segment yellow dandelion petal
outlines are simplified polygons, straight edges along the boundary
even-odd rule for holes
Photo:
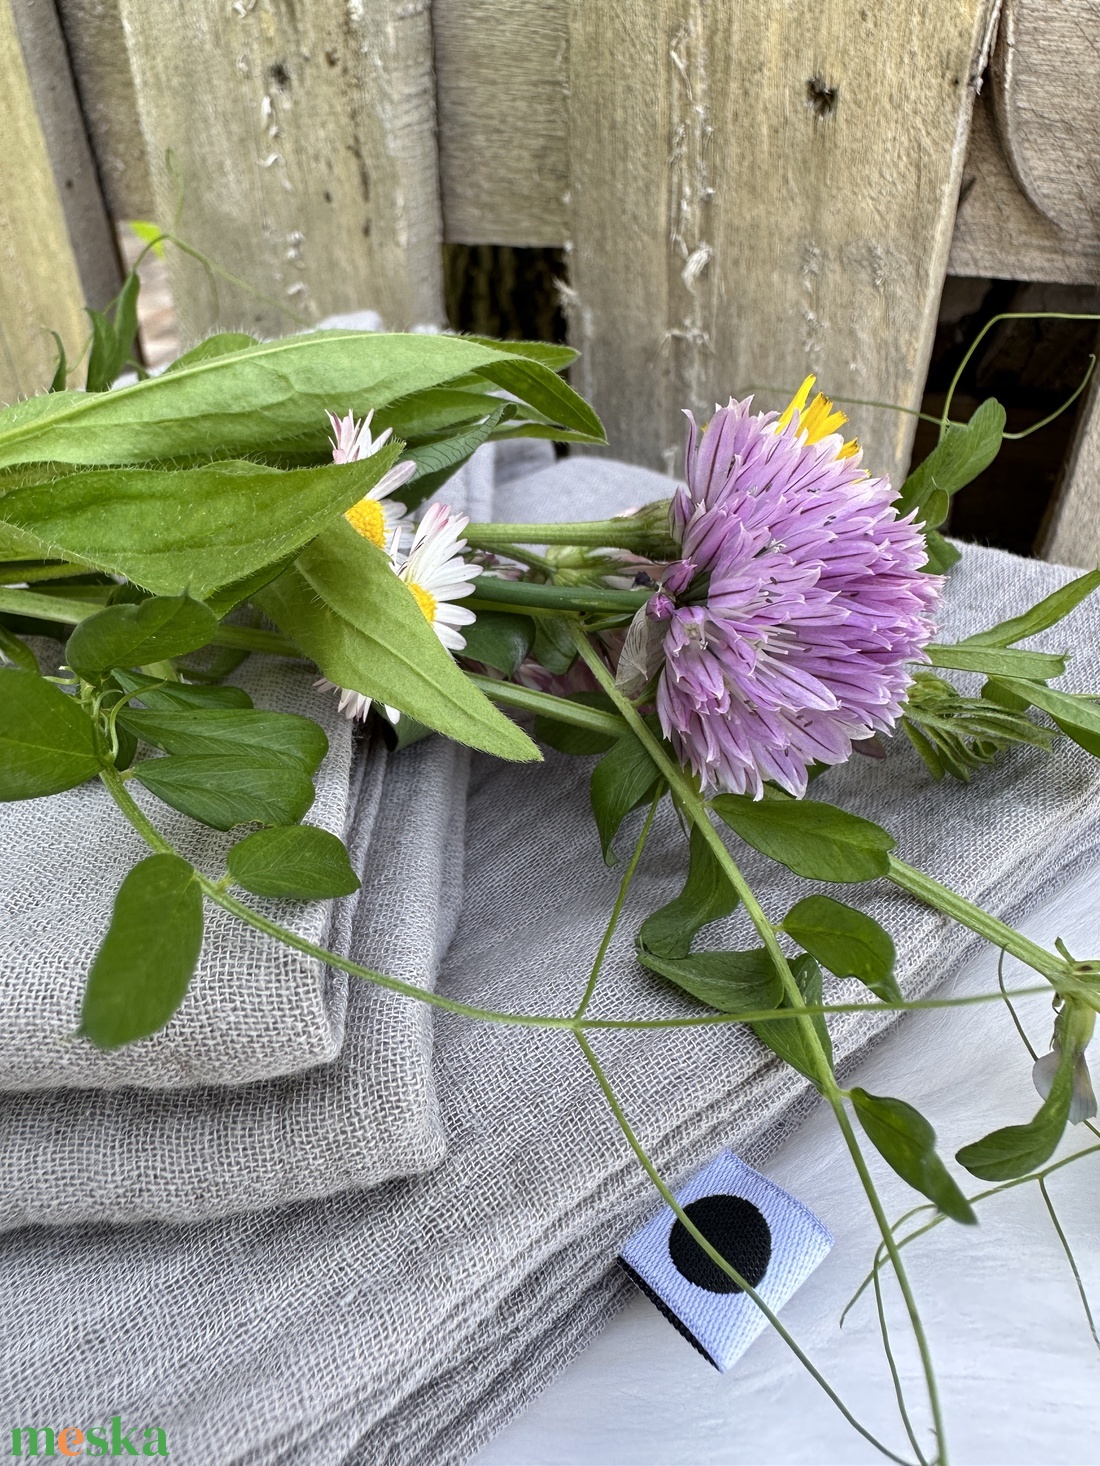
[[[781,432],[791,421],[796,411],[802,413],[816,380],[816,376],[812,374],[805,378],[800,387],[776,423],[776,431]]]

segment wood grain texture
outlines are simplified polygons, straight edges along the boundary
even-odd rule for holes
[[[147,219],[155,211],[148,162],[137,111],[136,99],[118,0],[56,0],[85,121],[94,148],[103,190],[113,217],[118,220]]]
[[[568,0],[434,0],[432,15],[438,103],[440,167],[445,238],[450,242],[534,246],[561,245],[568,234]]]
[[[59,331],[70,357],[76,357],[87,332],[81,284],[9,1],[0,0],[0,94],[4,99],[4,137],[0,152],[0,404],[44,389],[52,378],[57,349],[48,331]]]
[[[1094,376],[1087,401],[1081,411],[1074,443],[1066,463],[1062,481],[1039,548],[1043,558],[1059,563],[1093,569],[1100,563],[1100,379]]]
[[[117,246],[74,84],[66,45],[53,0],[13,0],[12,10],[32,92],[54,174],[82,284],[86,304],[102,310],[117,293],[122,283]]]
[[[392,329],[442,320],[440,217],[428,0],[260,0],[189,3],[184,0],[120,0],[141,124],[151,160],[158,223],[172,220],[178,185],[160,161],[170,149],[185,197],[179,231],[188,242],[269,298],[219,280],[216,301],[201,268],[173,253],[172,283],[185,343],[219,326],[275,335],[339,312],[374,308]]]
[[[988,79],[975,107],[948,268],[953,275],[1081,284],[1100,284],[1100,236],[1070,236],[1039,211],[1022,191],[1004,154],[993,111],[991,83]]]
[[[659,468],[678,462],[683,405],[705,414],[731,393],[766,386],[790,391],[812,370],[830,396],[875,398],[912,408],[919,405],[953,227],[979,59],[988,38],[989,0],[931,0],[921,7],[860,5],[859,0],[823,0],[810,27],[800,9],[736,0],[620,0],[596,6],[573,0],[570,53],[572,335],[583,354],[579,378],[608,427],[612,451]],[[860,406],[851,410],[873,471],[900,476],[909,461],[913,418]],[[760,392],[761,401],[778,406],[779,393]]]

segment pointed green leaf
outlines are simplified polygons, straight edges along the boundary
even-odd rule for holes
[[[641,951],[663,957],[682,958],[687,956],[696,935],[704,926],[727,915],[735,909],[739,899],[717,861],[709,844],[694,825],[690,835],[690,859],[688,875],[681,894],[646,918],[638,933],[637,942]]]
[[[54,374],[48,391],[52,393],[65,390],[69,371],[65,344],[57,331],[51,331],[58,353]]]
[[[511,676],[528,654],[534,641],[535,627],[530,617],[503,612],[483,611],[478,613],[476,623],[464,629],[466,647],[462,655],[466,659],[483,663]]]
[[[254,822],[273,825],[297,824],[314,802],[315,792],[309,775],[300,764],[279,759],[259,760],[254,753],[206,756],[172,756],[147,760],[132,766],[132,776],[170,806],[211,827],[225,831],[238,824]]]
[[[1100,707],[1094,699],[1081,695],[1061,692],[1033,681],[999,677],[991,680],[987,685],[992,698],[1013,697],[1023,700],[1049,714],[1060,729],[1087,751],[1100,758]]]
[[[225,332],[212,335],[168,365],[166,369],[168,373],[189,368],[199,363],[247,350],[259,344],[258,338],[242,332]]]
[[[1073,1075],[1076,1053],[1072,1045],[1065,1045],[1050,1092],[1033,1119],[1026,1124],[1003,1127],[958,1150],[956,1160],[982,1181],[999,1182],[1022,1176],[1044,1164],[1054,1152],[1067,1124],[1073,1096]]]
[[[820,1088],[820,1059],[805,1027],[806,1022],[811,1023],[830,1069],[833,1062],[832,1043],[823,1014],[813,1014],[805,1018],[781,1019],[758,1021],[751,1024],[755,1033],[773,1052]],[[820,1006],[823,1001],[823,983],[821,969],[811,956],[801,954],[790,962],[791,971],[804,1002],[811,1006]],[[782,999],[776,1006],[793,1011],[792,1005],[781,988]]]
[[[191,864],[172,854],[155,854],[138,863],[126,876],[116,898],[110,926],[89,973],[82,1009],[80,1034],[102,1049],[112,1049],[155,1033],[167,1023],[182,1002],[199,957],[203,934],[202,896]]]
[[[916,508],[917,522],[935,528],[946,516],[950,497],[984,471],[995,458],[1001,445],[1006,417],[1003,407],[992,397],[980,405],[967,424],[950,424],[944,437],[926,458],[909,474],[898,498],[898,514],[904,516]]]
[[[606,441],[601,423],[593,409],[552,370],[533,359],[509,358],[505,355],[478,368],[478,373],[545,415],[550,421],[583,434],[588,441],[599,443]]]
[[[401,491],[401,499],[410,509],[420,504],[451,478],[489,438],[499,424],[515,416],[515,406],[509,403],[501,403],[481,421],[439,440],[408,448],[402,457],[417,464],[417,473]]]
[[[889,853],[896,845],[894,838],[881,826],[825,803],[768,796],[758,802],[742,795],[722,795],[711,801],[715,811],[747,844],[806,878],[850,884],[880,877],[889,870]]]
[[[971,646],[1006,647],[1043,631],[1058,623],[1095,590],[1100,587],[1100,569],[1093,569],[1064,585],[1021,615],[997,624],[993,627],[965,638],[958,646]]]
[[[204,604],[183,595],[178,597],[154,597],[135,604],[112,605],[83,621],[75,629],[66,647],[66,662],[86,680],[94,681],[113,668],[145,665],[172,658],[205,646],[218,631],[218,620]]]
[[[612,865],[617,862],[612,843],[624,819],[631,811],[651,801],[663,780],[643,746],[633,734],[628,732],[622,736],[593,769],[590,786],[590,797],[606,864]]]
[[[138,694],[143,705],[151,711],[168,711],[192,708],[237,708],[248,709],[253,706],[251,698],[243,689],[229,685],[195,685],[173,681],[163,682],[159,679],[131,671],[115,670],[112,679],[124,692]]]
[[[119,714],[118,721],[145,742],[161,748],[173,755],[214,757],[250,754],[260,761],[279,761],[296,765],[312,777],[328,750],[328,739],[322,728],[310,719],[296,715],[248,709],[195,707],[164,711],[148,711],[128,708]]]
[[[720,1012],[733,1014],[765,1011],[782,1007],[782,986],[765,948],[748,950],[698,953],[679,958],[667,957],[653,952],[638,950],[638,960],[642,965],[664,977],[687,993]]]
[[[6,662],[16,667],[37,674],[39,670],[37,660],[31,648],[23,641],[0,623],[0,665]]]
[[[934,666],[981,673],[991,676],[1004,676],[1043,680],[1060,676],[1065,672],[1065,656],[983,644],[960,643],[953,645],[930,644],[926,649],[930,663]]]
[[[895,950],[891,937],[873,918],[825,895],[814,895],[797,902],[784,917],[783,929],[821,964],[838,977],[855,977],[885,1002],[901,1002],[901,994],[894,976]]]
[[[175,596],[188,592],[198,600],[294,552],[369,491],[396,458],[401,446],[391,443],[369,458],[356,463],[282,472],[248,462],[223,462],[186,470],[108,470],[70,474],[53,482],[11,491],[0,499],[0,519],[96,569],[122,574],[159,596]]]
[[[342,897],[359,889],[360,881],[352,869],[346,847],[335,835],[313,826],[291,825],[260,830],[235,844],[228,853],[228,873],[238,885],[257,895],[308,900]]]
[[[972,1208],[935,1150],[935,1132],[932,1126],[914,1107],[898,1099],[873,1095],[859,1087],[849,1092],[858,1120],[871,1142],[896,1173],[911,1186],[930,1200],[947,1216],[963,1224],[977,1224],[977,1219]]]
[[[290,570],[259,593],[255,600],[333,683],[368,695],[463,743],[508,759],[534,760],[540,757],[536,746],[518,726],[498,711],[465,677],[428,624],[407,587],[395,574],[387,557],[340,518],[307,547]]]
[[[48,796],[70,789],[97,775],[101,766],[93,723],[77,700],[33,672],[19,668],[0,668],[0,802]]]

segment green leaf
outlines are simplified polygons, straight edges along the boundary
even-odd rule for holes
[[[228,855],[228,873],[238,885],[257,895],[307,900],[341,897],[360,889],[360,881],[352,869],[346,847],[335,835],[314,826],[290,825],[260,830],[246,837],[231,848]]]
[[[87,392],[92,393],[105,392],[117,378],[131,355],[138,330],[137,303],[140,287],[140,281],[136,271],[130,271],[115,302],[111,320],[98,311],[87,310],[92,322],[93,336],[87,372]]]
[[[830,1069],[833,1063],[833,1050],[824,1015],[819,1013],[797,1018],[759,1021],[751,1024],[755,1033],[771,1050],[819,1088],[820,1059],[803,1025],[808,1021],[812,1024]],[[811,956],[801,955],[791,960],[790,969],[806,1005],[819,1006],[823,1003],[823,980],[820,968]],[[787,1010],[795,1011],[781,986],[781,1001],[775,1005]]]
[[[1100,707],[1092,699],[1079,695],[1061,692],[1032,681],[999,677],[990,680],[989,687],[994,694],[1007,694],[1023,699],[1050,715],[1060,729],[1087,751],[1100,757]]]
[[[1049,628],[1059,622],[1100,586],[1100,568],[1087,572],[1064,585],[1024,613],[966,638],[958,646],[974,646],[1006,647]]]
[[[410,448],[401,456],[416,463],[418,472],[401,491],[401,499],[410,509],[420,504],[451,478],[487,440],[501,421],[509,419],[515,415],[515,405],[501,402],[483,421],[440,440]]]
[[[925,527],[923,531],[927,548],[928,558],[922,570],[932,574],[945,574],[961,559],[961,552],[935,529]]]
[[[492,384],[471,376],[470,383],[473,390],[458,390],[453,385],[419,392],[407,399],[401,399],[375,412],[371,430],[380,432],[389,426],[395,436],[412,445],[422,439],[449,433],[482,419],[499,401],[491,396]]]
[[[641,951],[663,957],[682,958],[687,956],[696,935],[705,926],[731,913],[738,903],[738,897],[701,832],[693,824],[690,836],[690,858],[688,875],[681,893],[671,901],[651,914],[643,923],[638,933],[637,942]]]
[[[213,454],[238,457],[287,447],[329,456],[327,410],[363,414],[499,363],[507,367],[516,358],[515,343],[486,343],[448,335],[323,331],[266,342],[243,350],[205,359],[110,393],[67,392],[42,395],[0,412],[0,467],[19,463],[128,464]],[[543,400],[556,400],[570,428],[579,420],[590,424],[592,442],[604,439],[592,411],[560,380],[554,395],[546,384],[555,377],[545,366],[521,360],[514,363],[531,375],[516,384],[540,398],[530,404],[542,411]]]
[[[873,918],[827,896],[814,894],[796,903],[784,918],[782,929],[832,973],[840,978],[853,977],[862,982],[884,1002],[901,1002],[901,994],[894,976],[895,950],[892,938]]]
[[[1061,676],[1065,670],[1065,656],[1017,649],[961,643],[952,645],[929,644],[926,649],[931,665],[944,668],[982,673],[988,676],[1011,676],[1044,680],[1048,678]]]
[[[533,650],[534,659],[551,674],[560,675],[568,671],[576,660],[577,652],[572,636],[570,618],[552,615],[539,615],[536,621],[536,632]]]
[[[108,470],[70,474],[53,482],[11,491],[0,499],[0,520],[96,569],[121,574],[160,596],[178,596],[187,591],[198,600],[292,554],[369,491],[397,457],[401,445],[392,443],[362,462],[283,472],[248,462],[222,462],[185,470]]]
[[[662,976],[687,993],[720,1012],[734,1014],[775,1009],[782,1006],[782,989],[780,981],[765,948],[743,951],[706,952],[675,958],[639,950],[638,959],[642,965]]]
[[[859,1087],[849,1092],[858,1120],[871,1142],[895,1172],[912,1187],[930,1200],[947,1216],[961,1223],[977,1225],[977,1216],[935,1150],[935,1132],[932,1126],[914,1107],[898,1099],[873,1095]]]
[[[163,1028],[181,1004],[199,957],[203,934],[202,896],[192,865],[174,854],[153,854],[129,871],[116,897],[110,926],[90,971],[82,1007],[80,1034],[102,1049],[113,1049],[147,1036]]]
[[[896,845],[894,838],[883,827],[826,803],[769,796],[757,802],[743,795],[721,795],[711,802],[715,811],[747,844],[806,878],[843,883],[861,882],[885,875],[889,868],[889,853]]]
[[[200,686],[173,681],[163,682],[156,678],[134,672],[116,669],[112,679],[126,693],[138,694],[142,703],[151,711],[169,711],[192,708],[252,708],[252,700],[243,689],[233,686]]]
[[[58,355],[54,373],[48,392],[64,391],[66,387],[68,374],[68,364],[65,344],[57,331],[50,331],[57,347]]]
[[[504,340],[478,335],[471,335],[463,338],[483,345],[499,348],[511,355],[538,362],[556,372],[564,371],[580,354],[573,348],[562,344],[543,341],[513,340]]]
[[[580,727],[557,720],[547,714],[538,714],[534,724],[534,734],[537,740],[568,756],[588,756],[606,753],[618,742],[618,735]],[[611,710],[610,700],[600,692],[583,692],[569,695],[568,701],[596,707],[602,710]]]
[[[253,753],[209,756],[173,756],[142,761],[132,767],[132,776],[170,806],[211,827],[225,831],[238,824],[253,822],[274,825],[297,824],[314,802],[315,792],[309,775],[301,764],[275,759],[261,762]]]
[[[458,668],[422,614],[406,585],[395,575],[387,557],[340,518],[306,548],[291,569],[257,595],[257,603],[334,684],[366,694],[459,741],[510,760],[539,760],[536,746],[518,726],[498,711]]]
[[[552,422],[582,434],[588,442],[602,443],[606,441],[601,423],[593,409],[552,370],[533,359],[510,359],[503,356],[478,368],[478,373],[545,415]]]
[[[946,516],[951,496],[974,479],[991,464],[1000,449],[1006,418],[1004,408],[993,398],[983,401],[966,425],[952,424],[941,441],[907,478],[898,499],[898,513],[903,516],[916,509],[917,521],[934,529]]]
[[[248,709],[195,707],[168,711],[146,711],[128,708],[119,713],[118,721],[145,742],[161,748],[173,755],[212,757],[249,755],[262,762],[283,762],[299,767],[312,777],[328,750],[328,740],[322,728],[310,719],[296,715]]]
[[[478,612],[476,623],[463,629],[467,647],[462,654],[464,658],[483,663],[511,676],[528,654],[534,641],[535,627],[530,617],[495,611]]]
[[[148,221],[130,220],[129,226],[135,236],[151,247],[157,258],[164,259],[165,255],[164,240],[164,233],[156,224]]]
[[[5,802],[47,796],[68,790],[97,775],[101,766],[94,725],[78,701],[31,671],[18,668],[0,668],[0,801]]]
[[[206,606],[184,594],[178,597],[154,597],[137,604],[112,605],[80,623],[72,633],[66,648],[66,662],[86,680],[94,681],[114,667],[140,666],[172,658],[205,646],[218,631],[218,620]]]
[[[0,663],[7,662],[21,669],[37,674],[39,670],[36,657],[28,645],[0,623]]]
[[[209,337],[168,365],[166,369],[167,373],[183,369],[224,356],[247,350],[259,344],[258,339],[246,333],[238,332],[223,332]]]
[[[628,732],[603,756],[591,773],[590,797],[606,864],[610,866],[617,862],[612,843],[624,819],[631,811],[651,801],[663,780],[644,747],[634,735]]]
[[[1076,1054],[1074,1047],[1067,1044],[1063,1049],[1050,1092],[1033,1119],[1026,1124],[1004,1127],[959,1150],[955,1158],[972,1174],[983,1181],[998,1182],[1018,1178],[1044,1164],[1054,1152],[1067,1124],[1073,1096],[1073,1077]]]

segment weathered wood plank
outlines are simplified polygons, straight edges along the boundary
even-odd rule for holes
[[[49,331],[58,330],[70,356],[76,356],[87,332],[82,289],[41,126],[38,117],[9,0],[0,0],[0,94],[4,99],[4,140],[0,152],[0,401],[5,403],[46,388],[52,376],[57,351]]]
[[[449,242],[560,246],[568,234],[568,0],[434,0],[433,15],[444,233]]]
[[[13,0],[13,14],[36,107],[49,154],[87,304],[101,310],[116,295],[121,284],[118,252],[73,80],[67,49],[53,0]]]
[[[810,27],[800,11],[741,0],[627,0],[596,6],[573,0],[570,53],[573,338],[584,354],[580,377],[608,427],[613,451],[661,468],[675,462],[681,441],[680,406],[706,412],[729,393],[763,385],[791,390],[809,370],[836,398],[876,398],[914,409],[920,399],[949,249],[978,67],[988,38],[989,0],[939,0],[920,6],[862,6],[858,0],[823,0]],[[913,419],[894,411],[856,409],[869,466],[899,476],[909,460]]]
[[[162,159],[170,149],[185,196],[180,231],[187,241],[269,298],[263,299],[236,284],[218,282],[216,302],[201,268],[174,255],[172,281],[185,342],[215,327],[236,326],[271,335],[346,310],[374,308],[393,329],[441,319],[441,235],[428,0],[320,0],[303,7],[290,0],[237,0],[231,5],[189,5],[183,0],[120,0],[140,119],[150,159]],[[168,222],[174,214],[177,184],[166,168],[153,166],[157,221]]]
[[[1041,540],[1040,552],[1044,558],[1059,563],[1093,569],[1100,563],[1100,377],[1094,376],[1087,400],[1081,411],[1076,436],[1064,470],[1061,484],[1049,517],[1047,529]]]
[[[118,220],[147,219],[155,210],[145,145],[138,117],[135,93],[118,0],[56,0],[86,125],[98,164],[101,183],[113,217]]]

